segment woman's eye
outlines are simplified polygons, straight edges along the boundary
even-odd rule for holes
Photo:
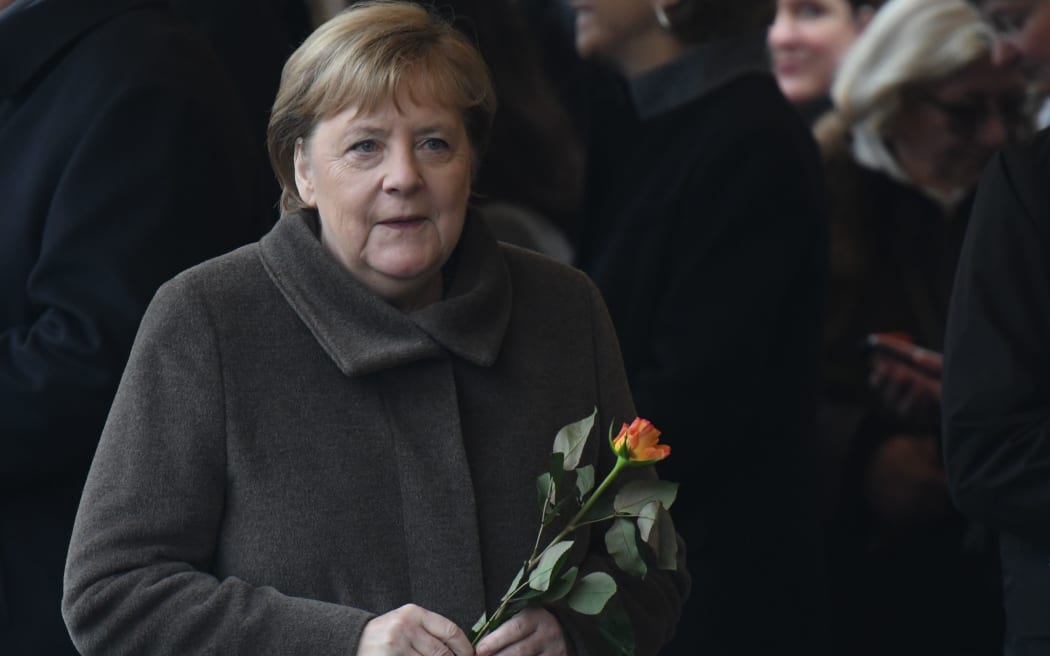
[[[825,10],[821,5],[813,3],[803,3],[796,8],[797,17],[805,19],[813,19],[821,17],[825,14]]]
[[[1022,31],[1028,19],[1030,12],[1025,10],[1000,10],[992,13],[989,17],[995,31],[1000,35],[1013,35]]]
[[[450,147],[447,141],[439,138],[428,138],[423,141],[421,145],[424,150],[431,151],[444,151],[449,149]]]
[[[369,139],[354,143],[349,150],[352,152],[368,154],[371,153],[376,152],[379,148],[378,144],[373,140]]]

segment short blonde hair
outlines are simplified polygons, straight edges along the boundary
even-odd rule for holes
[[[461,112],[473,153],[472,162],[477,165],[486,146],[496,105],[495,94],[487,66],[476,48],[445,20],[416,3],[394,0],[376,0],[354,4],[319,27],[289,58],[283,69],[268,128],[268,146],[271,163],[282,188],[280,206],[283,213],[304,208],[294,178],[295,142],[309,138],[319,122],[352,105],[367,112],[390,100],[397,105],[399,92],[409,92],[411,99],[428,98]]]
[[[876,12],[871,22],[851,47],[840,65],[831,93],[836,110],[844,123],[854,127],[861,126],[882,136],[899,109],[904,92],[912,87],[939,80],[991,54],[995,35],[974,7],[964,0],[891,0]]]

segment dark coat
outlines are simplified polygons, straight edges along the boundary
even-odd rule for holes
[[[960,262],[948,320],[944,382],[944,449],[948,480],[956,502],[964,513],[999,531],[1009,655],[1050,655],[1050,414],[1050,163],[1050,132],[1043,131],[1027,146],[1004,151],[989,164],[980,186]]]
[[[260,204],[244,171],[256,165],[224,81],[214,76],[215,61],[201,41],[160,3],[143,0],[48,0],[4,17],[0,25],[0,350],[0,654],[42,656],[74,653],[59,614],[62,569],[80,490],[142,313],[158,286],[184,268],[258,237],[263,222],[249,209]]]
[[[470,218],[454,257],[445,299],[409,315],[398,311],[361,286],[319,243],[315,214],[286,215],[263,241],[188,271],[161,289],[145,318],[86,485],[68,560],[64,611],[71,633],[83,654],[131,653],[148,644],[152,654],[352,655],[366,621],[409,602],[416,603],[469,628],[486,607],[491,611],[535,543],[538,520],[535,476],[546,469],[557,429],[598,409],[599,426],[634,415],[615,338],[599,294],[583,275],[545,258],[497,245],[478,219]],[[620,578],[625,604],[635,622],[640,654],[654,654],[672,632],[687,585],[685,575],[651,570],[646,580]],[[609,569],[603,539],[589,543],[584,532],[574,554],[584,569]],[[560,616],[593,654],[606,653],[583,616]],[[611,453],[604,439],[591,437],[583,460],[609,470]]]
[[[829,515],[828,538],[838,653],[858,655],[875,654],[996,653],[1002,637],[995,544],[981,527],[974,525],[952,508],[945,487],[938,481],[923,489],[924,508],[920,521],[886,521],[874,508],[865,482],[877,451],[889,439],[904,435],[929,447],[930,458],[936,458],[940,411],[933,403],[902,417],[893,412],[869,384],[871,369],[863,344],[866,335],[876,332],[909,333],[917,344],[941,352],[950,292],[971,204],[965,199],[949,210],[914,187],[855,163],[845,142],[830,147],[826,164],[830,211],[831,263],[824,335],[821,437],[827,466]]]
[[[661,427],[675,454],[661,470],[664,477],[686,483],[672,512],[688,549],[695,591],[684,611],[680,635],[669,654],[753,654],[785,650],[819,654],[826,629],[820,544],[806,443],[812,432],[825,255],[825,219],[819,155],[806,127],[780,93],[772,76],[764,72],[737,76],[684,103],[643,119],[621,97],[602,98],[601,113],[590,136],[587,229],[580,241],[580,266],[594,278],[608,305],[621,342],[626,369],[639,413]]]

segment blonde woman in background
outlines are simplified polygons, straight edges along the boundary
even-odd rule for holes
[[[828,532],[840,654],[993,654],[1000,647],[1001,627],[993,547],[951,507],[939,456],[940,388],[939,364],[949,296],[974,188],[982,167],[999,147],[1030,130],[1024,78],[1019,70],[992,62],[994,35],[973,7],[962,0],[893,0],[882,7],[843,61],[832,90],[835,110],[818,124],[830,198],[831,270],[825,326],[823,435],[841,468],[833,467],[837,503]],[[929,349],[923,368],[862,347],[868,335],[886,332]]]

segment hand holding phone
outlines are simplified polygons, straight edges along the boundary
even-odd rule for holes
[[[939,407],[941,399],[941,376],[943,369],[943,357],[940,353],[914,345],[907,336],[894,333],[873,333],[866,338],[865,347],[871,358],[871,373],[868,383],[879,392],[886,406],[899,416],[906,417],[922,409]]]

